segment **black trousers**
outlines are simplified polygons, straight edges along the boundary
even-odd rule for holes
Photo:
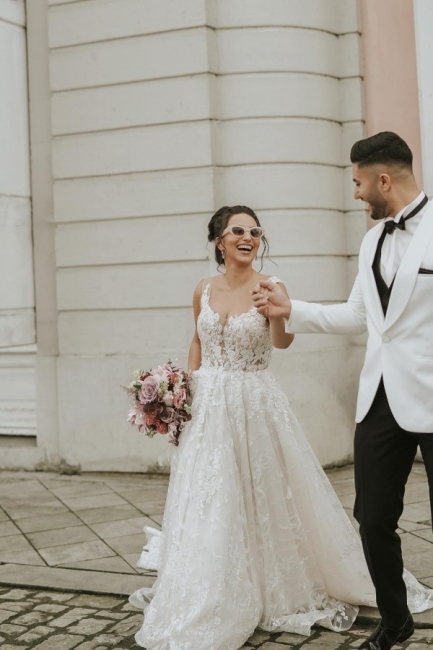
[[[398,627],[403,624],[408,613],[406,587],[403,578],[403,564],[400,538],[396,531],[403,508],[405,487],[419,444],[425,465],[430,489],[430,504],[433,505],[433,435],[412,433],[402,429],[397,423],[390,409],[383,382],[381,382],[371,408],[364,420],[357,425],[355,435],[355,475],[356,497],[354,509],[354,515],[359,524],[364,551],[371,577],[376,590],[377,604],[384,624],[391,627]]]

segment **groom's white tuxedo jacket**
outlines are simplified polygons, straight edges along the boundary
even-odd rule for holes
[[[286,328],[291,332],[314,332],[342,334],[359,334],[368,329],[368,339],[365,361],[360,380],[356,418],[357,422],[363,421],[370,408],[382,376],[391,410],[399,425],[405,430],[421,433],[433,433],[433,201],[427,207],[402,259],[396,275],[386,315],[383,311],[372,267],[379,239],[384,229],[383,221],[371,229],[364,237],[359,254],[359,271],[347,303],[327,306],[292,300],[292,312]]]

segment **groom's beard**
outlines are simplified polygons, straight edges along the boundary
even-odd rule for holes
[[[385,219],[388,215],[389,210],[388,207],[388,203],[381,195],[377,194],[367,199],[370,210],[369,211],[371,219],[376,220],[374,221]]]

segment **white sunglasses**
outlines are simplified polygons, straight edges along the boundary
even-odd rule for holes
[[[249,232],[250,236],[254,239],[261,239],[264,235],[264,228],[257,226],[250,228],[246,228],[242,226],[233,225],[228,227],[222,232],[222,237],[229,232],[236,237],[240,238],[244,236],[245,232]]]

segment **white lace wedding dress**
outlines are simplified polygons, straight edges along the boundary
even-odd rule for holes
[[[153,588],[140,590],[131,596],[132,603],[145,609],[144,623],[136,638],[137,644],[150,650],[232,650],[239,649],[257,627],[273,632],[286,631],[307,635],[315,623],[337,631],[348,630],[357,616],[359,604],[375,605],[375,598],[360,541],[290,408],[285,395],[268,368],[272,348],[267,320],[254,309],[230,318],[224,326],[209,304],[210,288],[209,283],[204,289],[198,327],[202,350],[202,365],[194,376],[193,418],[182,433],[173,458],[162,535],[153,537],[151,545],[159,554],[159,574]],[[421,586],[411,574],[406,573],[411,611],[421,611],[433,606],[433,592]],[[152,552],[147,566],[153,567]]]

